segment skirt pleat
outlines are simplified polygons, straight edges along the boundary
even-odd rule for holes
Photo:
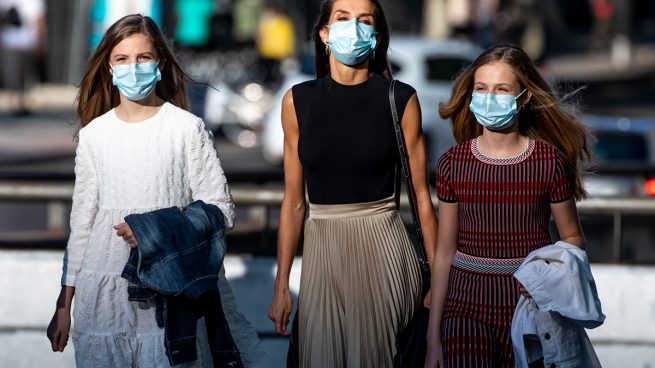
[[[392,198],[376,202],[341,205],[310,205],[310,216],[305,225],[303,261],[299,300],[299,345],[301,367],[391,367],[395,353],[396,336],[411,319],[420,302],[421,280],[417,257],[398,212],[394,209]]]

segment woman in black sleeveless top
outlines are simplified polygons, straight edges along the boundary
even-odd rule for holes
[[[288,335],[287,324],[293,307],[289,290],[289,273],[304,225],[304,244],[298,318],[299,362],[301,367],[392,367],[396,337],[410,320],[420,303],[421,278],[416,255],[394,203],[395,168],[399,161],[388,97],[391,74],[386,55],[389,42],[388,27],[380,4],[373,0],[335,0],[323,2],[321,14],[313,32],[316,48],[316,69],[317,79],[296,85],[285,94],[282,103],[282,123],[284,131],[285,196],[282,203],[278,244],[278,267],[273,300],[269,313],[277,333]],[[404,133],[428,258],[432,259],[436,242],[437,225],[427,185],[424,141],[422,136],[420,107],[414,88],[399,81],[396,86],[396,104]],[[309,218],[305,221],[305,185],[309,200]]]

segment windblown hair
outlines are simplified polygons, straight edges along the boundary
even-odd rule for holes
[[[185,92],[185,82],[189,79],[180,67],[156,23],[149,17],[137,14],[126,16],[117,21],[108,29],[91,58],[82,79],[77,97],[78,104],[77,111],[82,128],[94,119],[115,107],[120,103],[119,91],[112,83],[112,76],[110,72],[110,53],[119,42],[132,35],[141,33],[150,39],[156,51],[162,76],[162,80],[158,82],[155,90],[157,95],[164,100],[184,109],[188,109],[188,104]]]
[[[378,40],[376,48],[371,55],[368,66],[369,72],[377,74],[386,79],[392,79],[392,75],[387,56],[390,36],[389,27],[384,14],[381,4],[376,0],[368,0],[374,5],[375,9],[373,14]],[[335,0],[327,0],[322,3],[320,15],[313,29],[312,33],[315,46],[315,72],[316,78],[320,78],[330,73],[329,56],[326,52],[326,45],[321,41],[320,32],[323,27],[328,25],[330,17],[332,13]]]
[[[453,133],[457,144],[475,138],[482,134],[483,129],[469,110],[473,88],[475,73],[480,66],[495,62],[503,62],[511,66],[521,88],[533,93],[531,99],[519,112],[518,125],[519,133],[549,144],[558,150],[563,155],[574,179],[575,196],[578,200],[586,197],[586,193],[581,183],[582,161],[588,161],[592,158],[589,146],[590,133],[563,102],[558,99],[552,89],[542,77],[529,57],[524,51],[513,45],[502,44],[492,46],[486,50],[466,69],[457,77],[454,83],[450,100],[446,103],[440,104],[439,113],[443,119],[451,119]]]

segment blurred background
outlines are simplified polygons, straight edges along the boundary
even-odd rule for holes
[[[237,228],[228,235],[227,272],[239,304],[261,337],[271,368],[284,366],[288,340],[275,334],[266,316],[275,273],[276,233],[283,187],[280,97],[295,83],[313,78],[313,43],[309,37],[321,3],[315,0],[0,0],[0,367],[74,367],[73,344],[62,354],[50,352],[45,330],[54,309],[67,233],[73,179],[75,135],[79,125],[74,112],[77,87],[89,58],[108,26],[124,15],[138,13],[151,16],[167,35],[185,71],[196,81],[187,86],[193,112],[202,117],[214,133],[219,153],[238,208]],[[581,120],[595,133],[594,158],[583,181],[590,196],[578,205],[589,246],[588,253],[607,320],[603,326],[588,332],[604,367],[655,367],[655,211],[655,0],[381,0],[392,30],[389,58],[395,77],[416,87],[423,113],[423,127],[428,145],[428,171],[432,176],[437,158],[454,143],[448,122],[437,117],[438,103],[448,99],[453,78],[487,46],[503,41],[518,44],[528,52],[563,100],[578,111]],[[302,248],[292,271],[292,291],[297,294]],[[406,207],[402,215],[411,220]]]

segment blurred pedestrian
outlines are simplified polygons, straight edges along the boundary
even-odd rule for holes
[[[458,38],[471,39],[473,30],[473,21],[472,17],[473,11],[473,7],[471,3],[472,0],[446,0],[445,7],[446,21],[450,29],[450,37]]]
[[[90,43],[90,51],[93,52],[100,42],[108,28],[118,20],[123,17],[129,14],[139,14],[147,16],[154,20],[156,24],[161,25],[163,22],[163,0],[101,0],[93,0],[90,14],[91,22],[91,31],[89,39]]]
[[[177,17],[177,21],[175,29],[175,40],[176,44],[180,49],[188,51],[200,51],[208,47],[211,33],[210,24],[210,20],[215,10],[215,5],[213,0],[177,0],[175,4],[175,10]]]
[[[496,27],[495,22],[499,8],[500,2],[499,0],[477,0],[474,4],[473,31],[474,35],[473,39],[475,43],[484,47],[487,47],[494,43],[496,38]]]
[[[399,159],[389,99],[391,73],[387,57],[389,30],[381,5],[375,0],[329,0],[323,2],[320,15],[313,32],[316,54],[316,79],[293,86],[282,99],[282,121],[285,145],[284,154],[285,187],[278,237],[278,268],[269,318],[274,322],[276,334],[290,335],[287,325],[293,308],[289,287],[289,274],[294,256],[304,230],[302,270],[297,316],[299,367],[391,367],[396,353],[397,335],[410,321],[421,302],[422,281],[416,254],[394,203],[395,174]],[[428,259],[433,257],[437,225],[427,185],[424,136],[422,136],[420,107],[414,88],[399,81],[396,85],[396,104],[405,138]],[[305,187],[309,198],[309,216],[306,221]]]
[[[159,325],[157,297],[138,302],[128,300],[128,282],[122,275],[132,248],[144,246],[124,219],[130,214],[147,214],[158,209],[182,207],[200,199],[220,213],[224,221],[212,216],[204,221],[223,221],[226,228],[233,227],[234,207],[212,136],[201,119],[186,111],[185,83],[187,78],[153,20],[140,15],[129,15],[119,20],[107,30],[91,59],[81,82],[78,98],[78,113],[81,123],[75,168],[76,178],[71,216],[71,232],[63,262],[62,287],[48,332],[53,351],[63,351],[67,343],[71,322],[71,301],[75,298],[73,338],[77,367],[113,366],[118,367],[138,366],[157,367],[169,366],[178,350],[169,349],[172,343]],[[222,269],[217,277],[223,309],[243,359],[247,362],[257,360],[257,336],[237,309]],[[214,347],[209,345],[203,322],[199,319],[197,339],[187,340],[185,347],[200,348],[193,366],[211,366]],[[172,276],[179,277],[188,270],[181,266]],[[162,239],[167,242],[180,241],[175,239]],[[147,235],[157,238],[156,233]],[[196,234],[185,234],[185,238]]]
[[[35,75],[37,71],[36,65],[37,59],[45,54],[46,38],[45,4],[43,0],[0,0],[0,67],[3,83],[10,92],[11,100],[10,104],[13,108],[14,114],[19,115],[29,114],[25,96],[28,82],[34,82],[40,78]]]
[[[611,0],[589,0],[590,5],[593,16],[593,23],[591,35],[591,50],[601,50],[609,46],[608,39],[612,17],[614,12],[614,8]]]
[[[263,0],[235,0],[233,3],[234,31],[234,35],[237,40],[244,43],[252,45],[256,37],[258,25],[263,6]]]
[[[264,66],[266,74],[262,81],[268,84],[274,84],[281,80],[280,66],[283,61],[294,55],[294,29],[291,19],[277,3],[268,3],[264,8],[261,14],[257,30],[256,40],[256,46],[259,56],[259,63]]]
[[[432,267],[432,294],[426,367],[515,367],[509,326],[522,288],[511,276],[529,252],[553,243],[549,233],[549,219],[552,214],[561,239],[582,249],[586,247],[576,208],[576,200],[586,196],[581,184],[579,160],[589,157],[588,136],[584,127],[557,99],[526,53],[517,47],[508,45],[494,45],[484,52],[455,80],[450,101],[440,106],[440,116],[452,119],[454,137],[458,143],[440,158],[437,169],[436,192],[439,199],[439,214],[440,228],[436,253]]]

